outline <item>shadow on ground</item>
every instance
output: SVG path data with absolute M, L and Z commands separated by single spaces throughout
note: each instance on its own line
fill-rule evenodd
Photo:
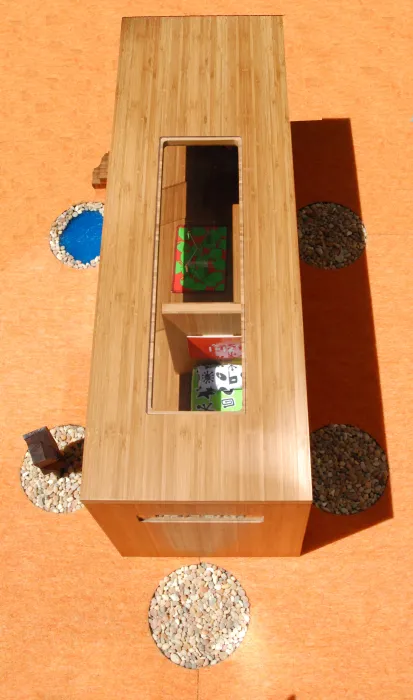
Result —
M 329 423 L 346 423 L 354 425 L 370 433 L 386 451 L 386 442 L 368 271 L 368 240 L 367 249 L 355 263 L 340 270 L 322 270 L 301 262 L 301 276 L 310 431 L 314 431 Z M 291 123 L 297 209 L 317 201 L 330 201 L 349 207 L 362 218 L 350 119 L 325 119 L 311 122 L 295 122 Z M 303 548 L 306 553 L 389 519 L 393 516 L 390 478 L 385 493 L 373 507 L 357 515 L 339 516 L 326 513 L 312 506 Z
M 76 473 L 82 471 L 83 454 L 84 446 L 84 438 L 77 440 L 70 443 L 60 452 L 62 452 L 65 468 L 67 471 L 71 466 Z

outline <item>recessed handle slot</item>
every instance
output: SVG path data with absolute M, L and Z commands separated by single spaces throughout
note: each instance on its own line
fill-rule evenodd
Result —
M 207 524 L 214 524 L 218 523 L 223 524 L 260 524 L 264 522 L 264 516 L 229 515 L 214 515 L 206 514 L 188 515 L 164 514 L 162 515 L 156 515 L 146 518 L 144 518 L 137 516 L 139 522 L 164 524 L 166 523 L 183 524 L 188 523 Z

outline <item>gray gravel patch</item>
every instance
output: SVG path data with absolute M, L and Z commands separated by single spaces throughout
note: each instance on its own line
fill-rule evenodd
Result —
M 230 656 L 240 644 L 246 634 L 250 618 L 250 604 L 245 592 L 238 580 L 227 571 L 209 563 L 202 563 L 182 567 L 164 578 L 159 585 L 151 601 L 149 611 L 149 625 L 154 641 L 163 654 L 174 663 L 189 669 L 196 669 L 217 664 Z
M 389 472 L 386 454 L 374 439 L 367 433 L 354 426 L 341 424 L 332 424 L 311 433 L 311 452 L 313 491 L 313 499 L 316 506 L 325 511 L 340 515 L 348 515 L 360 512 L 374 505 L 384 492 L 388 480 Z
M 303 261 L 312 266 L 325 269 L 338 269 L 348 266 L 357 260 L 365 250 L 367 236 L 365 228 L 360 218 L 350 209 L 341 205 L 330 202 L 321 202 L 311 204 L 302 208 L 298 212 L 298 231 L 300 256 Z
M 50 431 L 63 455 L 63 459 L 66 466 L 60 471 L 43 471 L 38 467 L 34 465 L 28 449 L 25 455 L 20 473 L 21 483 L 24 491 L 33 504 L 47 512 L 60 513 L 69 513 L 74 512 L 84 507 L 80 500 L 80 491 L 82 476 L 83 449 L 85 430 L 82 426 L 69 424 L 55 427 Z

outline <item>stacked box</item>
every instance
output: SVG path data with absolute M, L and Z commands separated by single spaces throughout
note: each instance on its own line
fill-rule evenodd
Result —
M 227 244 L 227 227 L 216 227 L 200 226 L 190 227 L 178 226 L 175 247 L 175 256 L 172 291 L 176 293 L 203 291 L 225 291 L 225 285 Z
M 193 358 L 198 359 L 220 362 L 225 360 L 237 363 L 242 357 L 242 336 L 214 336 L 204 335 L 202 336 L 187 336 L 189 356 Z
M 242 410 L 242 364 L 225 364 L 217 364 L 201 365 L 194 367 L 192 375 L 191 400 L 191 411 L 238 411 Z

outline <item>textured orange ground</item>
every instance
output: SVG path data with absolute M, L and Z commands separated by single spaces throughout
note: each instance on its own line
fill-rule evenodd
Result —
M 5 700 L 221 699 L 239 700 L 411 700 L 413 696 L 412 495 L 413 489 L 412 353 L 413 341 L 411 266 L 413 251 L 412 195 L 413 129 L 413 10 L 410 2 L 323 1 L 267 2 L 147 2 L 21 0 L 1 5 L 0 43 L 1 301 L 1 562 L 0 699 Z M 347 271 L 325 273 L 302 266 L 310 419 L 313 430 L 329 421 L 352 422 L 370 431 L 388 450 L 392 488 L 370 512 L 344 519 L 313 512 L 301 559 L 217 560 L 239 576 L 252 601 L 252 623 L 245 641 L 232 659 L 199 674 L 175 667 L 157 651 L 148 633 L 146 613 L 151 594 L 162 576 L 182 564 L 182 560 L 122 560 L 86 512 L 57 517 L 33 507 L 20 488 L 19 469 L 24 450 L 21 434 L 38 426 L 85 421 L 97 271 L 76 272 L 61 265 L 48 250 L 48 233 L 52 220 L 73 202 L 99 198 L 91 187 L 91 173 L 110 144 L 121 16 L 145 14 L 212 13 L 284 14 L 291 119 L 296 121 L 341 120 L 293 125 L 297 198 L 299 206 L 318 199 L 335 199 L 361 212 L 369 234 L 368 253 Z

